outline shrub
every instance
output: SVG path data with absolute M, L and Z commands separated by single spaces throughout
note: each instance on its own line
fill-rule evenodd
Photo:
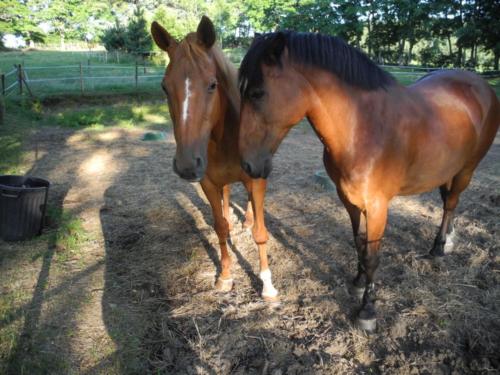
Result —
M 101 40 L 104 46 L 108 51 L 119 50 L 125 50 L 127 37 L 127 29 L 119 24 L 118 20 L 116 20 L 116 24 L 112 28 L 105 30 L 102 36 L 101 35 Z

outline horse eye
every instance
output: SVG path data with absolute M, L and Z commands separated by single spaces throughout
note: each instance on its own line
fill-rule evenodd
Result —
M 215 90 L 217 86 L 217 82 L 215 81 L 214 81 L 209 85 L 208 90 L 210 92 L 216 91 Z
M 256 100 L 261 99 L 264 95 L 265 94 L 264 90 L 255 90 L 251 92 L 249 96 L 251 98 L 249 99 Z

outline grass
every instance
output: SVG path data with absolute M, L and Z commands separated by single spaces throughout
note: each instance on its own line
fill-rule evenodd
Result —
M 41 241 L 48 240 L 49 244 L 54 247 L 56 253 L 54 257 L 57 262 L 64 262 L 75 257 L 79 257 L 82 245 L 90 239 L 90 234 L 85 231 L 81 219 L 73 214 L 71 212 L 58 207 L 49 206 L 48 209 L 47 215 L 53 229 L 49 231 L 40 238 Z
M 164 129 L 170 123 L 165 119 L 169 118 L 167 104 L 160 100 L 145 102 L 138 100 L 135 95 L 126 95 L 113 98 L 99 96 L 82 98 L 78 96 L 59 97 L 53 97 L 45 101 L 31 100 L 25 97 L 7 100 L 5 126 L 0 126 L 0 174 L 23 174 L 27 172 L 28 166 L 25 162 L 24 144 L 33 132 L 47 126 L 56 126 L 74 129 L 92 128 L 96 130 L 112 126 L 117 126 L 127 128 L 139 127 L 153 129 Z M 82 102 L 89 102 L 83 105 Z

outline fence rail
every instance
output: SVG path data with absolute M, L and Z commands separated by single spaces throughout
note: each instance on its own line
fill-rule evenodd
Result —
M 16 92 L 23 93 L 23 89 L 27 90 L 30 95 L 47 94 L 62 94 L 74 92 L 84 93 L 107 88 L 116 89 L 125 89 L 138 90 L 140 85 L 159 90 L 159 85 L 151 80 L 163 77 L 164 67 L 155 65 L 147 64 L 144 59 L 141 64 L 137 61 L 132 65 L 118 64 L 114 63 L 96 64 L 88 60 L 84 63 L 63 65 L 41 66 L 32 66 L 26 67 L 20 64 L 14 65 L 15 69 L 1 75 L 1 94 L 6 97 Z M 400 79 L 411 82 L 430 72 L 444 69 L 433 67 L 386 65 L 378 65 Z M 488 78 L 500 77 L 500 71 L 490 71 L 479 73 Z
M 145 85 L 154 87 L 152 80 L 163 77 L 164 67 L 137 62 L 133 65 L 113 64 L 93 64 L 89 62 L 72 65 L 39 66 L 25 67 L 20 64 L 15 65 L 15 69 L 1 75 L 1 94 L 6 97 L 17 91 L 22 95 L 24 87 L 32 95 L 55 93 L 60 94 L 74 92 L 82 93 L 107 88 L 136 90 Z

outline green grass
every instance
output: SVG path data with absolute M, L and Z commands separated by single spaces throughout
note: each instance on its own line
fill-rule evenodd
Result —
M 56 252 L 54 258 L 57 262 L 64 262 L 74 257 L 78 257 L 80 254 L 81 248 L 84 243 L 90 239 L 90 235 L 84 230 L 82 222 L 80 218 L 74 216 L 71 212 L 59 208 L 48 206 L 47 215 L 54 229 L 43 235 L 41 239 L 43 241 L 46 236 L 50 244 L 54 247 Z
M 29 170 L 29 166 L 25 162 L 25 142 L 30 139 L 33 132 L 47 126 L 56 126 L 74 129 L 82 129 L 86 128 L 98 130 L 103 128 L 115 126 L 126 128 L 140 127 L 145 129 L 162 130 L 170 126 L 168 108 L 165 101 L 161 100 L 144 102 L 136 99 L 135 94 L 115 97 L 97 96 L 82 98 L 80 96 L 54 97 L 47 99 L 48 103 L 23 97 L 8 100 L 6 104 L 6 113 L 5 124 L 0 127 L 0 174 L 24 174 Z

